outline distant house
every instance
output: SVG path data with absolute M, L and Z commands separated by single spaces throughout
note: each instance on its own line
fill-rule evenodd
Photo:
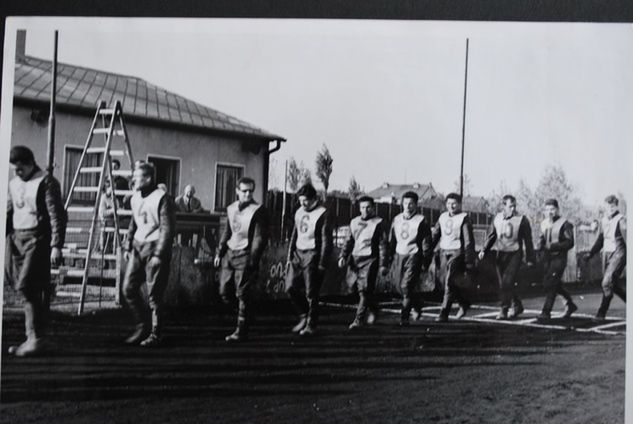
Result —
M 170 194 L 177 196 L 187 184 L 193 184 L 204 208 L 221 213 L 235 198 L 235 181 L 242 176 L 250 176 L 256 180 L 255 198 L 263 202 L 267 189 L 268 181 L 269 155 L 278 149 L 284 138 L 152 84 L 140 78 L 61 63 L 58 65 L 56 129 L 55 175 L 61 182 L 64 194 L 68 192 L 99 101 L 104 99 L 110 107 L 119 99 L 122 104 L 134 158 L 152 162 L 156 166 L 158 182 L 166 183 Z M 48 112 L 51 81 L 51 61 L 24 55 L 25 33 L 20 30 L 16 50 L 14 89 L 14 104 L 12 120 L 12 145 L 26 145 L 34 151 L 37 162 L 44 167 L 46 161 Z
M 439 197 L 438 193 L 436 192 L 431 183 L 425 184 L 418 183 L 408 184 L 394 184 L 385 182 L 379 187 L 366 193 L 369 196 L 373 198 L 380 203 L 393 203 L 400 204 L 402 194 L 408 191 L 412 191 L 418 194 L 420 202 L 423 203 Z

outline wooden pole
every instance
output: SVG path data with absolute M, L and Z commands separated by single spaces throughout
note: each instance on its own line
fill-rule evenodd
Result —
M 466 42 L 465 72 L 464 87 L 463 114 L 462 133 L 461 155 L 460 178 L 460 196 L 464 197 L 463 196 L 464 170 L 464 162 L 465 140 L 465 130 L 466 116 L 467 94 L 468 67 L 469 40 L 467 37 Z
M 280 242 L 284 242 L 284 230 L 285 218 L 286 208 L 287 186 L 288 163 L 288 160 L 285 161 L 284 184 L 283 196 L 282 203 L 281 226 L 280 238 Z
M 55 142 L 55 111 L 56 101 L 57 79 L 57 62 L 58 40 L 58 31 L 55 29 L 54 36 L 54 51 L 51 71 L 52 73 L 51 79 L 52 79 L 50 98 L 50 106 L 48 126 L 47 164 L 47 171 L 49 175 L 53 175 L 55 150 L 54 146 Z

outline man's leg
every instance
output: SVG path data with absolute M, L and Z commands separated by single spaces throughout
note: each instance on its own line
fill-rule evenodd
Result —
M 514 318 L 518 317 L 523 311 L 523 306 L 516 292 L 515 285 L 517 275 L 521 264 L 522 256 L 522 251 L 507 253 L 502 264 L 503 265 L 500 269 L 502 301 L 500 315 L 506 315 L 510 306 L 512 306 L 513 310 L 509 317 Z
M 440 257 L 441 269 L 443 273 L 444 287 L 444 292 L 443 299 L 439 315 L 436 321 L 441 322 L 447 322 L 451 310 L 454 297 L 453 291 L 450 283 L 449 283 L 451 276 L 450 268 L 451 260 L 453 256 L 444 252 L 440 252 Z
M 151 332 L 149 336 L 141 342 L 141 346 L 146 347 L 153 347 L 159 345 L 162 339 L 163 319 L 163 294 L 167 286 L 170 267 L 170 258 L 164 258 L 158 266 L 151 266 L 146 258 L 146 273 L 148 293 L 148 301 L 151 313 Z
M 318 306 L 320 289 L 325 273 L 318 268 L 318 261 L 316 253 L 310 252 L 308 262 L 304 268 L 303 272 L 308 308 L 308 318 L 306 327 L 299 333 L 302 335 L 313 335 L 318 324 L 318 317 L 319 313 Z
M 596 319 L 604 319 L 608 311 L 612 299 L 615 293 L 625 301 L 625 295 L 618 283 L 619 278 L 625 266 L 625 257 L 617 252 L 614 252 L 606 254 L 604 272 L 602 282 L 603 297 L 599 308 L 596 314 Z
M 126 340 L 126 344 L 137 344 L 141 341 L 146 330 L 145 323 L 145 306 L 140 291 L 142 285 L 145 281 L 145 272 L 144 263 L 136 248 L 133 248 L 130 254 L 125 273 L 122 291 L 125 299 L 130 309 L 135 326 L 135 330 Z
M 285 290 L 296 312 L 300 317 L 298 324 L 293 327 L 292 331 L 298 333 L 305 328 L 307 321 L 308 306 L 306 298 L 303 294 L 299 287 L 302 282 L 303 275 L 301 259 L 299 258 L 298 253 L 295 252 L 291 260 L 285 282 Z
M 243 254 L 232 257 L 232 265 L 235 270 L 234 278 L 235 278 L 236 295 L 238 302 L 237 326 L 234 332 L 224 339 L 228 342 L 244 340 L 247 336 L 251 319 L 251 288 L 257 277 L 257 268 L 247 269 L 248 252 L 244 252 Z

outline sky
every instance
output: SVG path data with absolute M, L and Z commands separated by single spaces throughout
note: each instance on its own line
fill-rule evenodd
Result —
M 514 189 L 521 178 L 534 188 L 545 165 L 561 165 L 587 204 L 598 204 L 608 192 L 628 192 L 632 174 L 624 158 L 631 157 L 633 128 L 633 27 L 629 24 L 576 24 L 318 20 L 160 19 L 85 19 L 22 18 L 6 28 L 27 28 L 27 54 L 50 59 L 54 29 L 59 29 L 59 61 L 135 76 L 285 137 L 288 141 L 273 155 L 277 173 L 272 182 L 281 183 L 285 159 L 292 157 L 313 169 L 317 149 L 325 142 L 334 159 L 330 188 L 345 190 L 352 175 L 368 191 L 384 183 L 432 183 L 438 191 L 451 192 L 459 175 L 464 89 L 465 46 L 469 38 L 468 84 L 465 131 L 465 172 L 470 176 L 473 194 L 488 195 L 502 184 Z

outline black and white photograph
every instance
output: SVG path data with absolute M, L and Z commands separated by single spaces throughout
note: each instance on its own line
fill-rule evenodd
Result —
M 626 321 L 627 201 L 632 198 L 633 32 L 632 24 L 312 19 L 14 17 L 6 20 L 0 126 L 0 198 L 4 236 L 0 382 L 0 423 L 465 423 L 625 423 L 631 412 L 625 409 Z

